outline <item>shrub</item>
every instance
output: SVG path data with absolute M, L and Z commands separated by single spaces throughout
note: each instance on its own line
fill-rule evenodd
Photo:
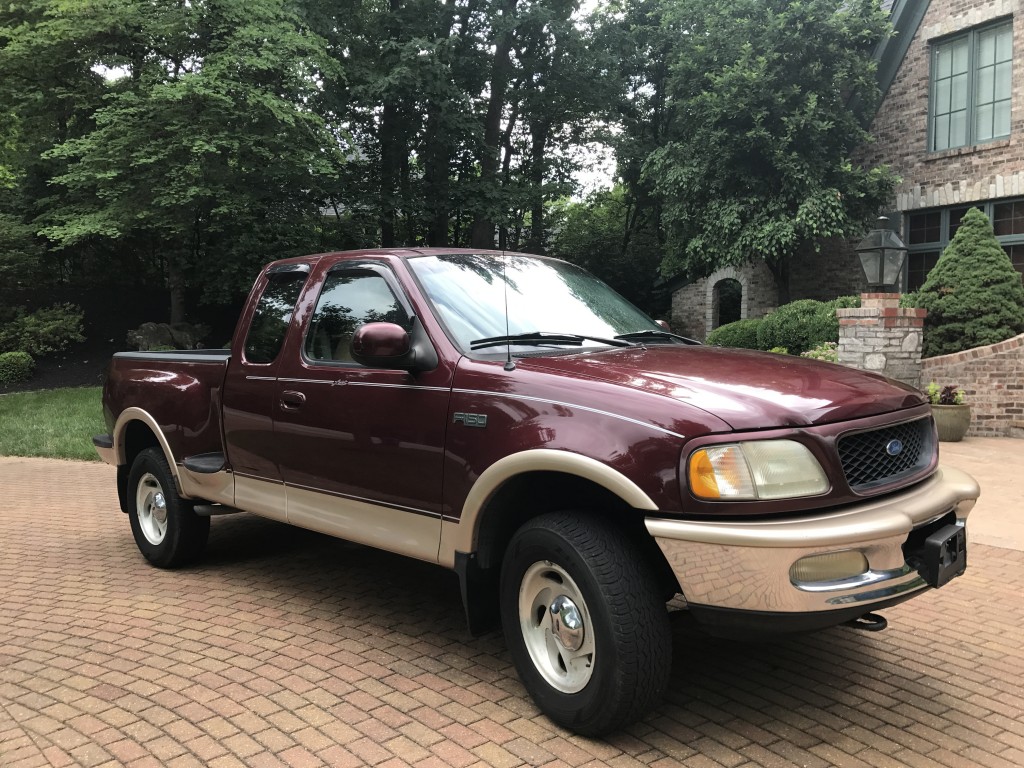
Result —
M 24 381 L 30 378 L 34 368 L 34 360 L 28 353 L 21 351 L 0 353 L 0 386 L 10 386 Z
M 72 343 L 84 341 L 82 330 L 82 310 L 73 304 L 59 304 L 27 314 L 19 310 L 15 315 L 0 331 L 0 351 L 22 351 L 37 356 L 64 350 Z
M 998 342 L 1024 332 L 1024 285 L 995 236 L 989 219 L 979 210 L 971 209 L 964 216 L 954 238 L 942 253 L 916 297 L 916 305 L 927 310 L 924 329 L 923 354 L 928 357 L 952 353 Z
M 838 342 L 826 341 L 802 353 L 801 357 L 820 360 L 834 363 L 838 362 Z
M 758 319 L 745 319 L 723 325 L 711 331 L 706 340 L 707 344 L 725 347 L 752 349 L 758 349 L 757 330 L 762 321 Z
M 783 306 L 763 319 L 757 331 L 758 346 L 762 349 L 769 350 L 775 347 L 786 347 L 790 354 L 799 355 L 825 342 L 838 342 L 839 330 L 836 308 L 859 307 L 859 297 L 846 296 L 827 302 L 805 299 L 792 302 Z

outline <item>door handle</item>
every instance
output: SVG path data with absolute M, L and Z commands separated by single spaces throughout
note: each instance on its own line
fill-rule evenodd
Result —
M 297 410 L 306 402 L 306 396 L 302 392 L 291 390 L 286 390 L 281 393 L 280 402 L 282 409 L 287 410 Z

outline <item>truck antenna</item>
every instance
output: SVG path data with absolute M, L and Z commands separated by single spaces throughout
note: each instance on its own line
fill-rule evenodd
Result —
M 505 313 L 506 335 L 507 359 L 503 370 L 510 372 L 515 370 L 516 366 L 512 359 L 511 352 L 511 343 L 509 333 L 508 296 L 508 287 L 506 271 L 506 263 L 507 255 L 505 251 L 502 251 L 501 259 L 502 267 L 502 277 L 504 292 L 504 307 Z

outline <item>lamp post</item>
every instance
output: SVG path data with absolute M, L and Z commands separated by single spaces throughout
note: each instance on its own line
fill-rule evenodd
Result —
M 899 281 L 908 248 L 897 233 L 888 227 L 888 219 L 880 216 L 877 221 L 878 227 L 870 231 L 855 249 L 860 259 L 870 289 L 880 292 L 888 292 L 888 288 L 895 285 Z

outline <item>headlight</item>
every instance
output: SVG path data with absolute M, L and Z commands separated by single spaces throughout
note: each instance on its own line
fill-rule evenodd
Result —
M 765 440 L 710 446 L 699 449 L 689 456 L 687 475 L 691 491 L 699 498 L 737 500 L 765 500 L 819 495 L 829 490 L 829 482 L 817 460 L 803 444 L 790 440 Z

